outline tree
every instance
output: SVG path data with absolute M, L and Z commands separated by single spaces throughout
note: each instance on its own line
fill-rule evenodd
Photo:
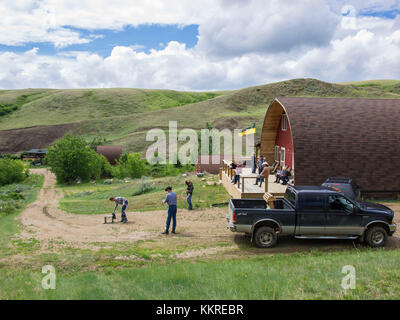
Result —
M 55 174 L 57 178 L 57 182 L 70 184 L 75 182 L 78 178 L 83 181 L 87 181 L 90 179 L 99 179 L 102 172 L 103 160 L 99 154 L 98 154 L 90 148 L 82 137 L 77 137 L 70 135 L 66 135 L 52 147 L 50 147 L 46 159 L 51 169 Z
M 118 176 L 121 178 L 127 177 L 136 178 L 140 178 L 148 172 L 148 167 L 146 163 L 146 160 L 142 159 L 139 153 L 130 154 L 126 152 L 121 155 L 120 160 L 118 166 Z

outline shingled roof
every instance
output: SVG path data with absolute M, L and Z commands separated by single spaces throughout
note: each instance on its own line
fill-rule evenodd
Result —
M 400 100 L 388 99 L 329 98 L 278 97 L 271 103 L 270 107 L 277 103 L 282 106 L 287 115 L 292 134 L 294 151 L 295 179 L 296 185 L 319 185 L 327 178 L 333 176 L 345 176 L 352 177 L 366 191 L 400 191 Z M 263 126 L 265 127 L 268 120 L 268 112 Z

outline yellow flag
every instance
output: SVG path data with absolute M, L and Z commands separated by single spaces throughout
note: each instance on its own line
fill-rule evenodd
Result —
M 256 127 L 255 122 L 252 126 L 244 129 L 240 132 L 238 133 L 240 137 L 241 136 L 252 134 L 255 134 L 256 132 Z

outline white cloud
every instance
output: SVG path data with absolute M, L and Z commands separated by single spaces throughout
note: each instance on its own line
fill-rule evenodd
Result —
M 349 1 L 356 9 L 353 22 L 349 24 L 348 17 L 342 17 L 342 6 L 348 2 L 333 0 L 327 2 L 320 0 L 291 1 L 237 0 L 203 1 L 199 4 L 192 1 L 172 0 L 168 1 L 141 1 L 139 5 L 131 5 L 132 1 L 115 0 L 111 3 L 105 0 L 91 1 L 49 0 L 39 1 L 3 0 L 0 4 L 0 44 L 22 44 L 28 42 L 50 42 L 61 48 L 73 44 L 85 43 L 92 40 L 93 36 L 82 37 L 80 33 L 68 27 L 87 29 L 117 29 L 127 25 L 138 25 L 146 23 L 176 24 L 180 25 L 199 24 L 199 43 L 193 48 L 187 48 L 184 44 L 173 41 L 146 52 L 139 52 L 143 48 L 140 43 L 129 46 L 115 46 L 108 58 L 89 52 L 65 50 L 54 56 L 43 55 L 37 48 L 24 53 L 0 52 L 0 88 L 42 87 L 63 88 L 96 87 L 123 87 L 162 88 L 186 90 L 231 89 L 297 77 L 312 77 L 328 81 L 341 81 L 380 78 L 398 78 L 400 74 L 400 15 L 395 19 L 361 16 L 357 15 L 358 10 L 369 9 L 373 6 L 373 1 Z M 381 3 L 379 10 L 393 9 L 397 2 L 389 0 Z
M 206 22 L 199 26 L 199 41 L 198 48 L 210 54 L 234 56 L 248 52 L 276 52 L 287 51 L 300 46 L 321 46 L 330 42 L 340 18 L 332 12 L 323 0 L 308 0 L 297 2 L 283 0 L 272 0 L 270 1 L 249 1 L 244 3 L 239 1 L 232 4 L 230 0 L 222 2 L 221 9 L 207 18 Z

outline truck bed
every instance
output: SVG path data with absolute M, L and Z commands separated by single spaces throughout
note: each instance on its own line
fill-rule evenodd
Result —
M 231 201 L 235 209 L 270 209 L 264 199 L 232 199 Z M 274 201 L 274 209 L 272 210 L 287 209 L 294 209 L 283 199 L 278 199 Z

